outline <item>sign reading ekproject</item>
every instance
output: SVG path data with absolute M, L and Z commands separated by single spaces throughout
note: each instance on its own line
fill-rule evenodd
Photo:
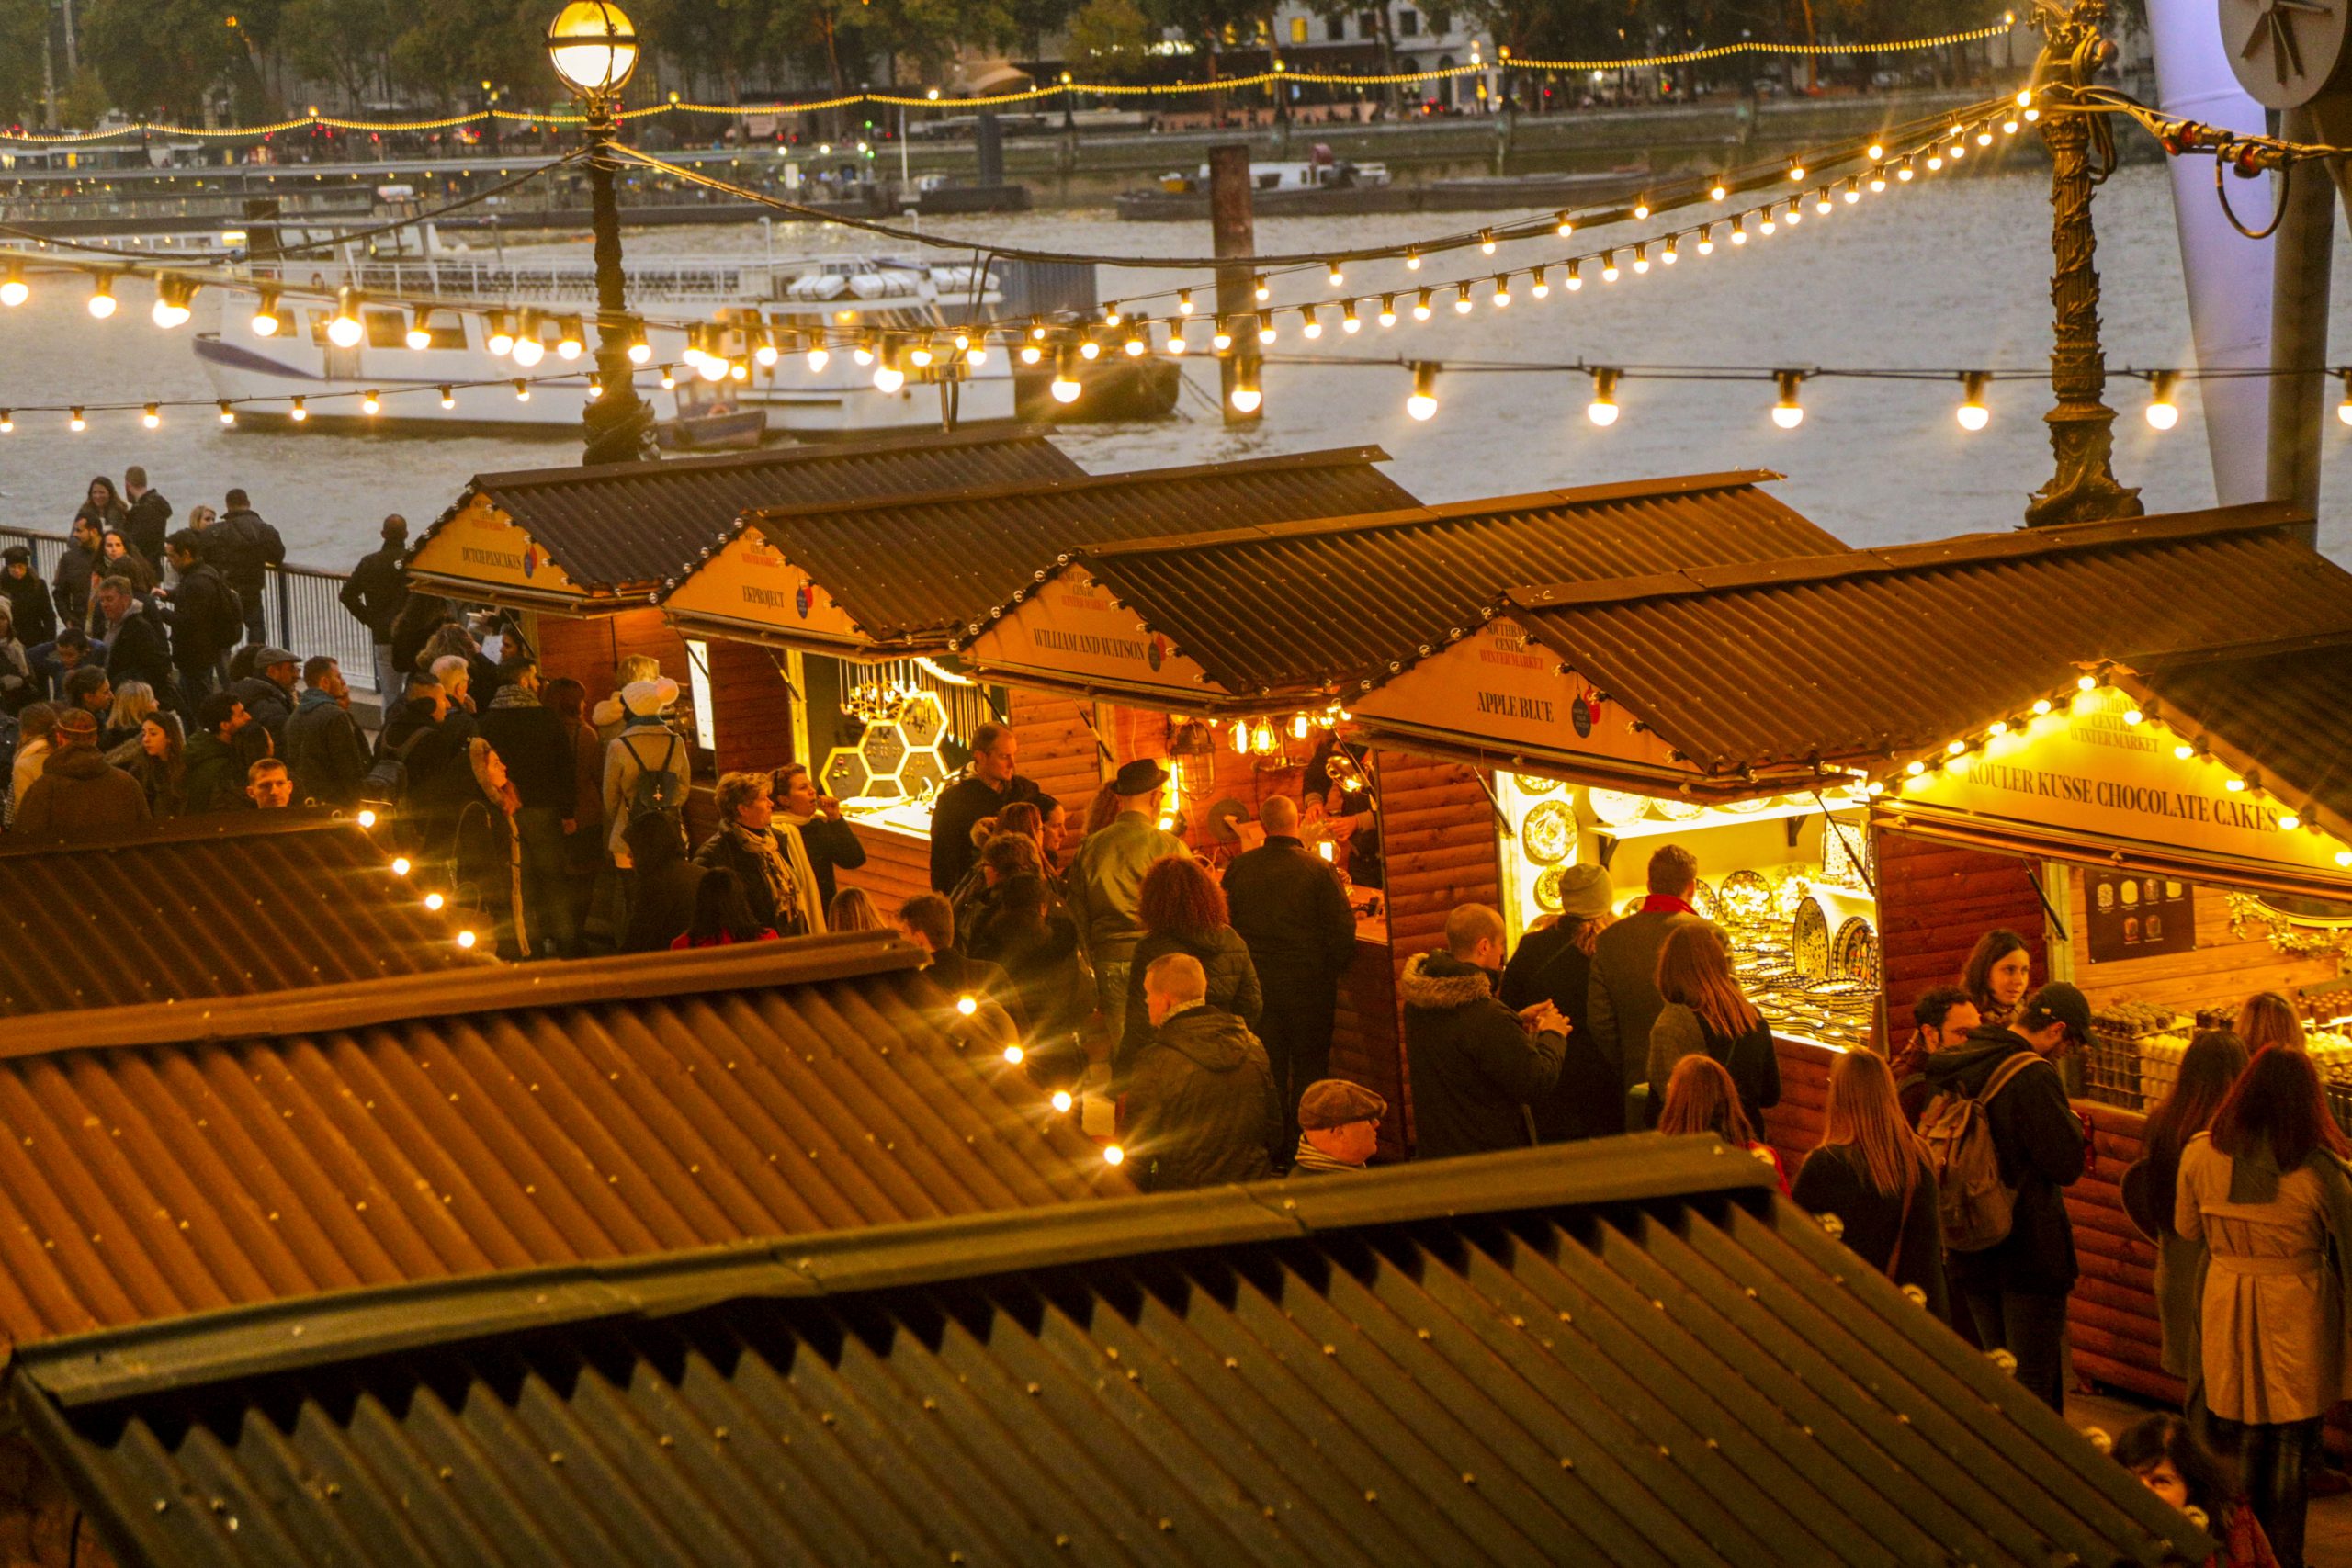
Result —
M 2276 800 L 2241 784 L 2226 767 L 2176 751 L 2187 748 L 2181 737 L 2154 720 L 2139 720 L 2130 695 L 2110 687 L 2078 694 L 2069 707 L 2034 719 L 2022 729 L 1903 783 L 1895 810 L 1952 815 L 2108 840 L 2143 843 L 2163 852 L 2222 858 L 2321 873 L 2331 880 L 2352 880 L 2335 863 L 2335 841 L 2303 828 Z
M 662 600 L 662 609 L 681 621 L 719 623 L 751 630 L 767 630 L 781 634 L 805 633 L 824 639 L 861 640 L 856 626 L 825 590 L 783 554 L 755 525 L 739 535 Z

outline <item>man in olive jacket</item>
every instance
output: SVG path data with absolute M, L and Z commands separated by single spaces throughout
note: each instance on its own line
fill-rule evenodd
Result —
M 1112 783 L 1119 813 L 1108 826 L 1084 839 L 1074 856 L 1065 893 L 1065 906 L 1096 975 L 1097 1001 L 1114 1041 L 1123 1036 L 1134 953 L 1142 934 L 1138 917 L 1140 883 L 1152 863 L 1169 854 L 1190 854 L 1184 841 L 1157 826 L 1162 794 L 1170 774 L 1157 760 L 1137 758 L 1122 766 Z
M 1670 927 L 1697 918 L 1690 902 L 1698 879 L 1696 856 L 1679 845 L 1668 844 L 1654 852 L 1647 869 L 1648 893 L 1639 911 L 1614 922 L 1600 933 L 1594 945 L 1588 991 L 1588 1015 L 1580 1022 L 1601 1059 L 1617 1069 L 1622 1093 L 1646 1082 L 1650 1034 L 1664 1004 L 1655 983 L 1658 954 Z M 1654 1120 L 1659 1107 L 1653 1103 L 1645 1121 Z
M 1417 1157 L 1426 1159 L 1530 1146 L 1533 1139 L 1529 1106 L 1554 1088 L 1566 1050 L 1566 1021 L 1546 998 L 1521 1015 L 1504 1006 L 1495 996 L 1497 975 L 1503 961 L 1506 934 L 1500 914 L 1487 906 L 1472 904 L 1457 907 L 1446 919 L 1444 949 L 1414 955 L 1398 983 L 1407 1056 L 1414 1100 Z
M 1130 1145 L 1143 1188 L 1151 1192 L 1271 1178 L 1283 1119 L 1264 1048 L 1237 1017 L 1205 1005 L 1206 976 L 1197 959 L 1175 953 L 1154 961 L 1145 973 L 1145 1001 L 1155 1029 L 1130 1072 L 1125 1100 Z
M 1260 821 L 1266 833 L 1265 843 L 1237 857 L 1227 865 L 1223 881 L 1231 923 L 1249 950 L 1264 1000 L 1258 1024 L 1285 1109 L 1285 1148 L 1296 1143 L 1296 1104 L 1308 1085 L 1329 1077 L 1338 985 L 1356 956 L 1356 922 L 1337 871 L 1306 848 L 1297 835 L 1299 807 L 1290 796 L 1272 795 L 1261 806 Z

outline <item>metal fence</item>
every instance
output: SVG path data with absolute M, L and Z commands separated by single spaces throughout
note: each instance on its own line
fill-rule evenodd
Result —
M 321 654 L 335 657 L 353 692 L 379 695 L 371 639 L 367 628 L 342 605 L 338 595 L 348 575 L 294 565 L 268 568 L 263 610 L 266 641 L 304 657 Z M 65 535 L 18 528 L 0 529 L 0 539 L 23 540 L 33 552 L 34 570 L 44 582 L 50 581 L 69 539 Z

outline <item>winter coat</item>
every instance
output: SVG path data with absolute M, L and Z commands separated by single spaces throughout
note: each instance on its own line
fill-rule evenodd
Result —
M 266 731 L 272 739 L 277 755 L 285 755 L 285 728 L 292 711 L 294 694 L 265 676 L 256 674 L 229 685 L 228 693 L 243 705 L 254 726 Z
M 248 507 L 226 511 L 204 534 L 205 558 L 219 568 L 231 586 L 235 589 L 248 613 L 263 603 L 267 567 L 284 564 L 286 548 L 277 531 Z
M 51 580 L 58 626 L 83 627 L 86 623 L 91 604 L 94 571 L 100 558 L 100 548 L 70 543 L 64 547 Z
M 53 641 L 58 630 L 56 608 L 49 589 L 35 573 L 29 570 L 21 578 L 8 575 L 0 568 L 0 592 L 5 592 L 9 604 L 13 630 L 17 638 L 28 648 Z
M 130 774 L 107 762 L 95 748 L 83 744 L 52 753 L 17 807 L 12 829 L 28 836 L 84 840 L 115 840 L 151 818 L 144 790 Z
M 765 835 L 774 848 L 773 857 L 761 852 L 755 830 L 734 823 L 723 826 L 697 849 L 693 859 L 704 867 L 731 870 L 742 884 L 750 908 L 757 922 L 786 934 L 806 934 L 787 849 L 771 828 Z
M 2199 1134 L 2183 1151 L 2173 1219 L 2180 1236 L 2207 1245 L 2199 1324 L 2204 1400 L 2213 1416 L 2245 1424 L 2278 1424 L 2313 1419 L 2352 1391 L 2347 1299 L 2352 1292 L 2352 1177 L 2342 1161 L 2322 1149 L 2298 1168 L 2281 1173 L 2265 1145 L 2258 1155 L 2233 1158 L 2215 1147 L 2209 1134 Z
M 244 769 L 238 760 L 234 747 L 209 731 L 200 731 L 188 739 L 184 755 L 186 766 L 183 777 L 183 815 L 196 815 L 243 806 Z
M 127 764 L 126 769 L 139 784 L 148 803 L 151 816 L 156 821 L 185 816 L 185 759 L 176 766 L 142 753 Z
M 180 705 L 169 637 L 158 618 L 135 604 L 119 623 L 106 630 L 109 631 L 104 661 L 109 682 L 118 691 L 130 681 L 148 682 L 164 706 L 176 710 Z
M 1114 1048 L 1112 1062 L 1114 1080 L 1121 1079 L 1152 1033 L 1145 996 L 1145 976 L 1151 963 L 1163 956 L 1183 953 L 1199 960 L 1206 976 L 1205 1002 L 1209 1006 L 1232 1014 L 1254 1031 L 1263 1012 L 1263 992 L 1249 950 L 1234 928 L 1226 926 L 1200 935 L 1152 932 L 1141 936 L 1133 951 L 1123 1032 Z
M 494 701 L 477 719 L 480 732 L 504 762 L 522 806 L 555 810 L 563 819 L 571 818 L 576 796 L 577 767 L 559 715 L 534 698 L 504 703 Z
M 1659 951 L 1670 927 L 1697 917 L 1668 910 L 1645 910 L 1619 919 L 1599 935 L 1591 959 L 1585 1022 L 1599 1055 L 1617 1071 L 1621 1096 L 1647 1078 L 1647 1049 L 1655 1021 L 1664 1004 L 1657 989 L 1656 972 Z
M 837 870 L 860 868 L 866 863 L 866 851 L 849 823 L 819 814 L 804 823 L 791 821 L 779 811 L 778 819 L 797 828 L 814 874 L 819 907 L 829 910 L 837 888 Z
M 313 800 L 328 806 L 347 807 L 356 805 L 370 760 L 357 723 L 341 703 L 322 691 L 305 689 L 286 726 L 285 757 L 291 777 L 296 803 Z
M 183 671 L 210 671 L 243 640 L 242 610 L 233 592 L 217 567 L 202 559 L 183 576 L 159 612 L 171 630 L 175 665 Z
M 122 530 L 129 544 L 151 564 L 164 561 L 170 520 L 173 514 L 172 505 L 160 492 L 151 488 L 143 491 L 128 508 Z
M 1140 1156 L 1140 1184 L 1149 1191 L 1168 1191 L 1271 1178 L 1282 1134 L 1282 1107 L 1264 1047 L 1239 1020 L 1214 1007 L 1195 1006 L 1171 1015 L 1155 1030 L 1134 1064 L 1126 1092 L 1127 1140 Z
M 391 644 L 393 626 L 411 593 L 402 564 L 403 548 L 390 544 L 361 558 L 338 594 L 340 604 L 369 630 L 371 642 L 380 647 Z
M 1007 921 L 992 927 L 989 945 L 972 951 L 973 958 L 998 965 L 1005 973 L 1036 1042 L 1032 1049 L 1047 1049 L 1073 1040 L 1096 1005 L 1093 986 L 1080 957 L 1075 926 L 1065 914 L 1050 913 L 1042 926 L 1026 930 L 1010 929 Z
M 1015 774 L 1001 791 L 977 776 L 966 776 L 946 786 L 934 802 L 931 826 L 930 877 L 933 891 L 951 895 L 977 861 L 978 848 L 972 843 L 972 831 L 980 821 L 997 815 L 1004 806 L 1018 802 L 1037 802 L 1044 796 L 1034 782 Z
M 1414 955 L 1406 964 L 1398 986 L 1409 1077 L 1414 1095 L 1418 1158 L 1434 1158 L 1526 1146 L 1532 1142 L 1528 1110 L 1555 1085 L 1567 1042 L 1555 1031 L 1531 1034 L 1514 1012 L 1495 998 L 1489 973 L 1439 950 Z
M 1313 987 L 1318 994 L 1332 991 L 1355 959 L 1357 924 L 1340 875 L 1295 837 L 1276 835 L 1234 859 L 1226 868 L 1222 883 L 1233 929 L 1240 935 L 1261 982 L 1270 987 Z
M 625 834 L 639 778 L 648 768 L 665 769 L 691 784 L 691 751 L 684 742 L 658 720 L 630 720 L 609 744 L 605 754 L 601 792 L 608 850 L 616 866 L 626 869 L 631 864 Z
M 1150 865 L 1164 855 L 1190 853 L 1182 840 L 1161 829 L 1141 811 L 1127 811 L 1081 842 L 1074 856 L 1065 893 L 1067 907 L 1079 931 L 1083 947 L 1094 967 L 1130 961 L 1142 934 L 1137 917 L 1140 882 Z
M 2087 1168 L 2087 1146 L 2080 1120 L 2071 1107 L 2058 1068 L 2046 1060 L 2020 1070 L 1984 1110 L 2002 1181 L 2016 1190 L 2011 1232 L 2003 1241 L 1981 1251 L 1951 1254 L 1947 1266 L 1953 1288 L 2060 1296 L 2071 1291 L 2079 1272 L 2069 1219 L 2060 1190 L 2078 1180 Z M 1931 1092 L 1976 1094 L 2003 1062 L 2031 1047 L 2007 1028 L 1988 1026 L 1973 1030 L 1961 1044 L 1931 1054 L 1924 1069 Z
M 1578 1140 L 1624 1132 L 1624 1095 L 1615 1065 L 1602 1056 L 1587 1022 L 1591 957 L 1577 947 L 1574 939 L 1584 922 L 1566 919 L 1524 936 L 1503 971 L 1498 995 L 1506 1008 L 1515 1011 L 1548 998 L 1569 1021 L 1560 1072 L 1552 1090 L 1532 1105 L 1538 1139 L 1546 1142 Z
M 1646 1055 L 1646 1070 L 1654 1107 L 1663 1107 L 1668 1082 L 1676 1065 L 1686 1055 L 1703 1054 L 1724 1066 L 1731 1076 L 1751 1130 L 1760 1138 L 1766 1133 L 1762 1111 L 1780 1103 L 1781 1089 L 1777 1053 L 1769 1026 L 1760 1021 L 1737 1037 L 1725 1038 L 1691 1009 L 1680 1003 L 1665 1003 L 1654 1023 Z
M 1916 1285 L 1927 1295 L 1928 1310 L 1939 1320 L 1947 1317 L 1947 1283 L 1935 1175 L 1923 1152 L 1915 1152 L 1913 1183 L 1906 1203 L 1904 1192 L 1882 1193 L 1871 1185 L 1850 1145 L 1824 1145 L 1808 1154 L 1794 1181 L 1792 1197 L 1807 1213 L 1837 1214 L 1843 1225 L 1842 1244 L 1899 1286 Z
M 707 872 L 705 867 L 682 858 L 636 871 L 628 927 L 620 950 L 630 953 L 665 950 L 692 925 L 698 886 Z
M 51 741 L 47 736 L 29 739 L 20 739 L 10 767 L 11 788 L 7 818 L 7 825 L 13 828 L 17 810 L 28 794 L 32 784 L 39 777 L 53 750 Z
M 35 680 L 24 644 L 12 636 L 0 637 L 0 710 L 14 715 L 36 696 Z

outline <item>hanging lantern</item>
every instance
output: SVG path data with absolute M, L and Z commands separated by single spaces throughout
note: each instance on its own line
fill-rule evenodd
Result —
M 1248 721 L 1237 719 L 1234 723 L 1231 735 L 1231 746 L 1237 754 L 1248 755 L 1250 749 L 1250 735 Z
M 1294 716 L 1290 727 L 1290 733 L 1293 739 L 1302 740 L 1306 738 L 1310 728 L 1307 716 L 1302 711 Z
M 1271 754 L 1275 749 L 1275 736 L 1270 722 L 1261 718 L 1253 731 L 1251 737 L 1251 750 L 1256 753 L 1261 755 Z

